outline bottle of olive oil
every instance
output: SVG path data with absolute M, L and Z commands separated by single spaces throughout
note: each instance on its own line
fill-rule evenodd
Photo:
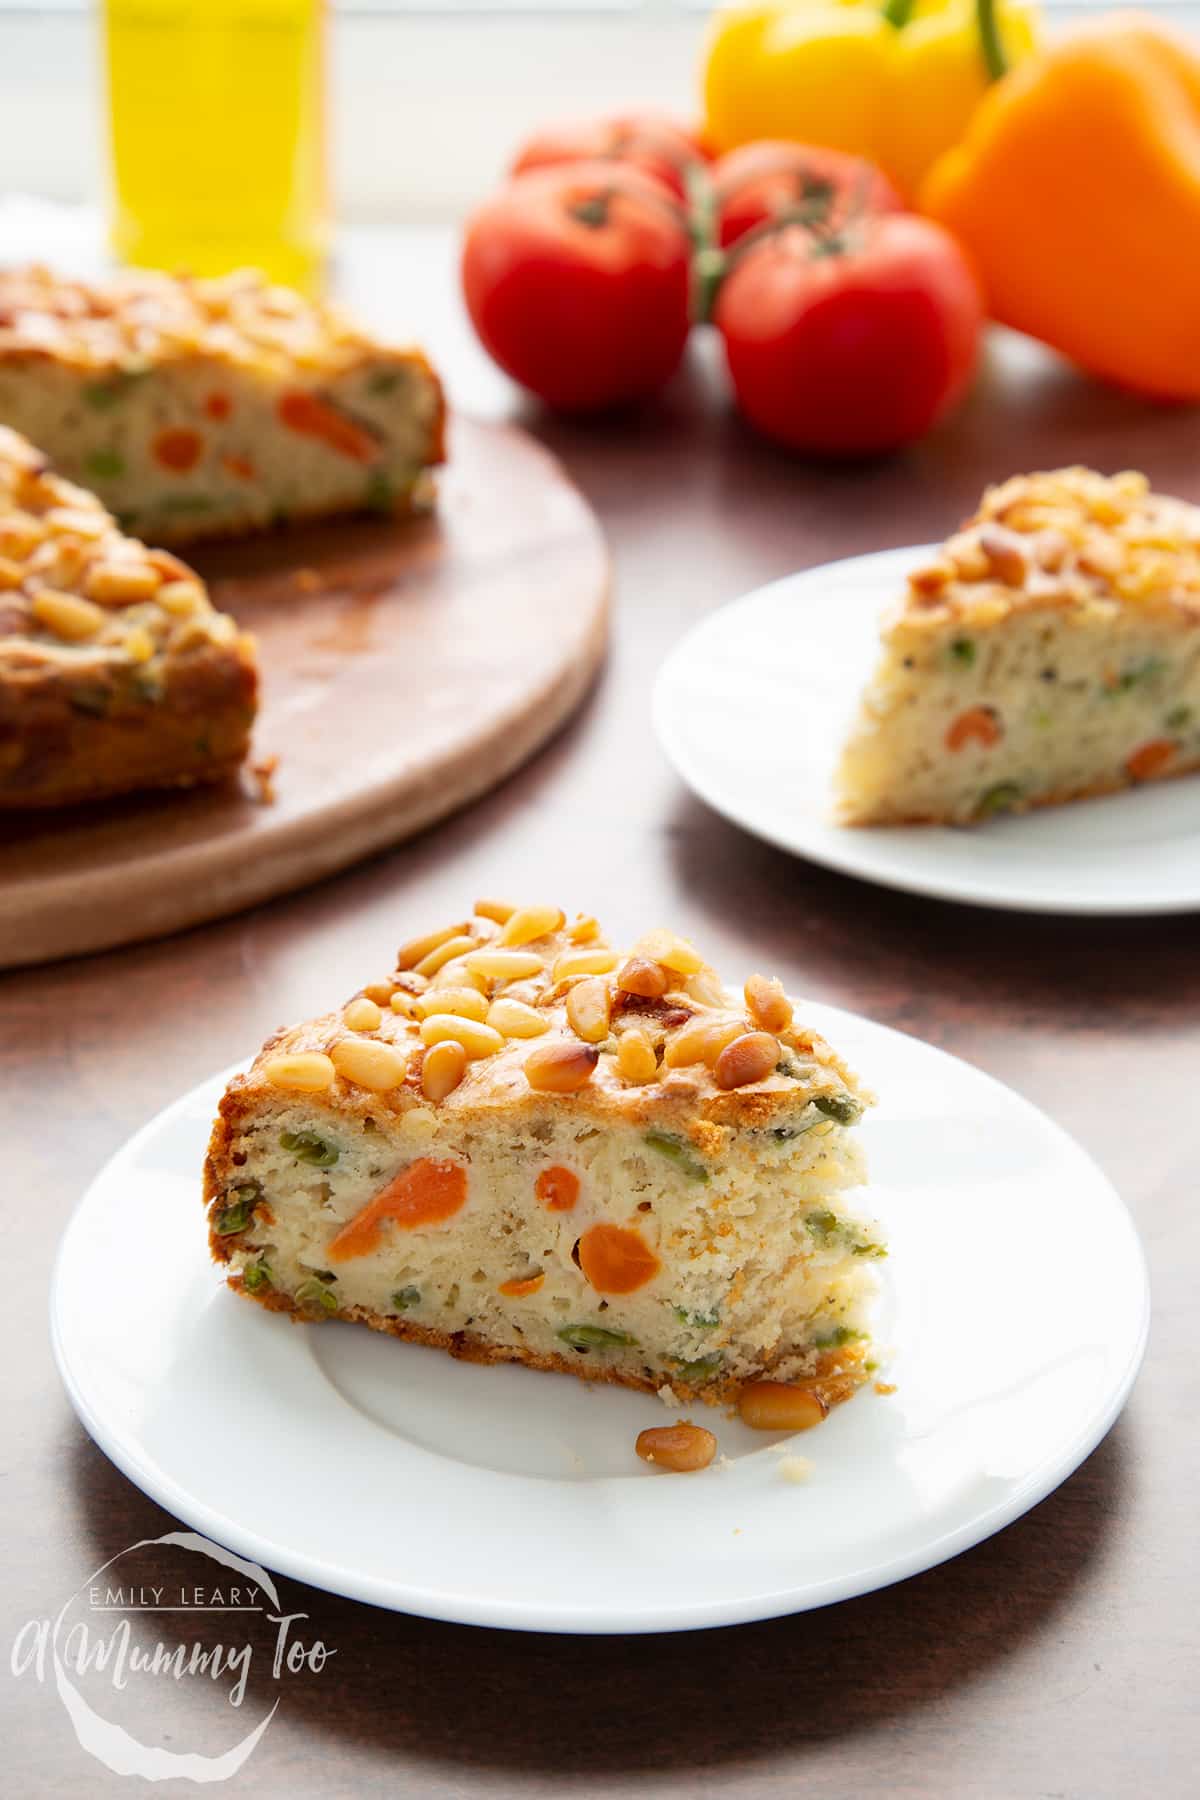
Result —
M 111 244 L 123 262 L 202 274 L 219 274 L 244 265 L 262 268 L 274 279 L 312 293 L 321 286 L 329 229 L 325 128 L 325 0 L 104 0 L 111 145 Z

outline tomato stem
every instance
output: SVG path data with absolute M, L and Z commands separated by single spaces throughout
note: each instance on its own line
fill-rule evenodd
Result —
M 614 196 L 614 190 L 608 189 L 574 203 L 567 208 L 570 216 L 580 223 L 592 229 L 604 228 L 608 223 L 611 203 Z

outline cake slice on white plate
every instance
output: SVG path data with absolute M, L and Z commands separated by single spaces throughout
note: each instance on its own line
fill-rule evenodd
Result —
M 1081 467 L 1016 477 L 986 492 L 979 511 L 908 583 L 907 592 L 883 628 L 883 654 L 840 762 L 837 780 L 839 815 L 848 824 L 966 823 L 1181 775 L 1200 767 L 1200 508 L 1150 491 L 1144 475 L 1128 472 L 1109 478 Z
M 587 916 L 568 924 L 559 908 L 480 902 L 473 914 L 402 947 L 395 972 L 363 989 L 340 1010 L 278 1033 L 224 1095 L 204 1174 L 211 1248 L 238 1293 L 306 1320 L 345 1319 L 478 1361 L 505 1361 L 714 1402 L 744 1397 L 748 1383 L 800 1384 L 816 1415 L 854 1391 L 869 1371 L 867 1314 L 882 1246 L 877 1228 L 853 1203 L 864 1169 L 855 1129 L 868 1098 L 831 1048 L 797 1016 L 779 984 L 754 975 L 738 995 L 726 991 L 692 946 L 664 929 L 619 953 Z

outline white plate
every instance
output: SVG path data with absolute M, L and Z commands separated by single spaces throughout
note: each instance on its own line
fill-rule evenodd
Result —
M 874 554 L 812 569 L 764 587 L 708 616 L 677 645 L 657 677 L 653 712 L 660 742 L 684 782 L 719 813 L 770 842 L 826 866 L 903 890 L 992 907 L 1078 914 L 1162 913 L 1200 908 L 1200 778 L 1162 783 L 1108 797 L 996 820 L 968 829 L 932 827 L 845 828 L 831 820 L 833 767 L 878 654 L 880 615 L 902 590 L 906 576 L 934 547 L 926 546 Z
M 1129 1216 L 1107 1181 L 1071 1139 L 1027 1102 L 974 1068 L 916 1041 L 826 1006 L 810 1005 L 803 1015 L 846 1053 L 885 1098 L 864 1124 L 875 1206 L 891 1238 L 879 1318 L 891 1396 L 866 1389 L 790 1446 L 814 1465 L 806 1485 L 785 1481 L 772 1440 L 701 1406 L 729 1462 L 692 1476 L 662 1475 L 634 1458 L 636 1431 L 671 1417 L 656 1398 L 512 1367 L 480 1367 L 338 1322 L 302 1328 L 229 1294 L 208 1258 L 198 1186 L 206 1134 L 226 1076 L 205 1083 L 161 1114 L 123 1148 L 93 1183 L 64 1234 L 50 1303 L 56 1358 L 73 1405 L 96 1442 L 133 1481 L 185 1522 L 267 1567 L 335 1592 L 411 1613 L 485 1625 L 570 1632 L 631 1632 L 721 1625 L 805 1609 L 869 1591 L 956 1555 L 1024 1513 L 1072 1472 L 1110 1427 L 1129 1391 L 1143 1352 L 1149 1305 L 1144 1259 Z

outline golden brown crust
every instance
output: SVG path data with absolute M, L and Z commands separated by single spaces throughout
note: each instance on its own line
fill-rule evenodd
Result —
M 684 1139 L 701 1158 L 718 1158 L 733 1130 L 769 1126 L 780 1116 L 806 1106 L 815 1093 L 847 1092 L 866 1099 L 853 1074 L 823 1039 L 797 1024 L 778 1034 L 781 1056 L 802 1075 L 775 1072 L 758 1082 L 724 1092 L 716 1083 L 712 1069 L 701 1063 L 672 1068 L 661 1061 L 655 1081 L 632 1086 L 620 1077 L 613 1055 L 603 1050 L 591 1080 L 571 1094 L 548 1094 L 532 1088 L 523 1067 L 532 1050 L 554 1039 L 573 1040 L 563 999 L 544 997 L 536 1003 L 550 1020 L 544 1037 L 510 1040 L 498 1053 L 470 1063 L 462 1083 L 436 1105 L 466 1123 L 476 1123 L 500 1113 L 510 1117 L 543 1111 L 549 1105 L 644 1129 L 658 1127 Z M 430 1107 L 420 1084 L 422 1048 L 419 1026 L 398 1014 L 386 1012 L 372 1038 L 397 1046 L 410 1057 L 409 1074 L 403 1085 L 385 1092 L 369 1092 L 340 1077 L 326 1090 L 305 1096 L 315 1114 L 399 1117 L 415 1107 Z M 234 1124 L 252 1116 L 263 1096 L 273 1093 L 266 1066 L 276 1057 L 314 1051 L 326 1053 L 349 1033 L 339 1011 L 272 1033 L 247 1074 L 233 1078 L 221 1104 L 221 1116 Z M 703 1016 L 707 1010 L 689 999 L 693 1017 Z M 624 1023 L 637 1025 L 638 1014 L 629 1013 Z M 735 1017 L 739 1009 L 731 996 L 729 1010 Z
M 1189 627 L 1200 620 L 1200 509 L 1178 499 L 1151 493 L 1145 475 L 1128 471 L 1111 478 L 1077 467 L 1015 477 L 987 491 L 978 511 L 909 582 L 906 598 L 890 623 L 893 638 L 939 630 L 951 622 L 986 628 L 1013 613 L 1036 609 L 1079 611 L 1106 605 L 1170 615 Z
M 234 366 L 287 369 L 301 362 L 311 378 L 339 375 L 380 354 L 381 346 L 335 304 L 309 301 L 290 289 L 272 285 L 257 271 L 244 269 L 214 280 L 147 270 L 127 270 L 102 283 L 69 279 L 40 266 L 0 272 L 0 362 L 49 360 L 95 376 L 206 356 Z M 390 352 L 433 373 L 419 350 L 397 346 Z

